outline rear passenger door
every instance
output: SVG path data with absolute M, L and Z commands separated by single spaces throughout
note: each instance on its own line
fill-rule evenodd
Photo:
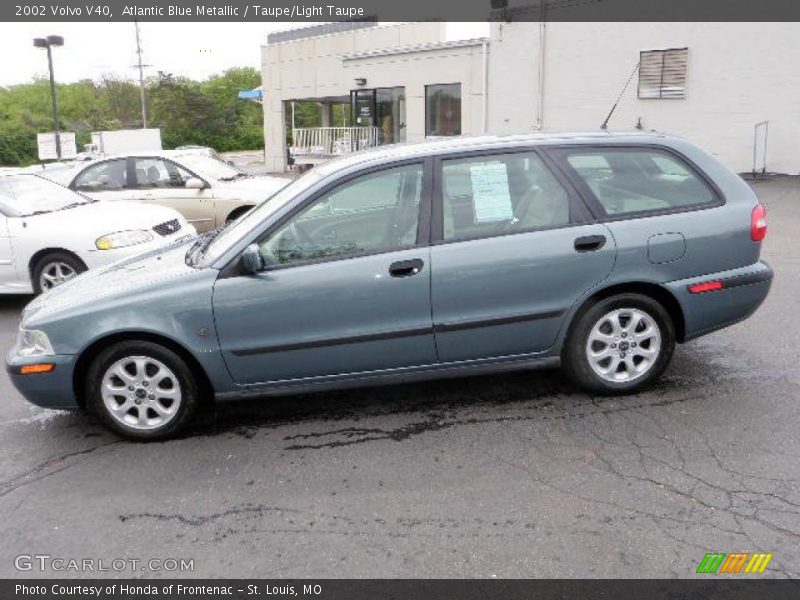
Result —
M 612 269 L 615 258 L 615 242 L 605 225 L 591 223 L 588 212 L 565 180 L 555 174 L 538 152 L 526 150 L 505 153 L 460 155 L 438 160 L 436 166 L 431 257 L 433 322 L 439 361 L 446 362 L 529 354 L 542 352 L 553 346 L 567 310 L 588 290 L 602 281 Z
M 581 145 L 554 150 L 549 153 L 588 200 L 598 220 L 606 224 L 613 233 L 619 253 L 614 272 L 622 274 L 627 280 L 660 283 L 751 264 L 757 259 L 757 248 L 750 242 L 750 215 L 753 205 L 725 206 L 722 195 L 701 171 L 674 149 L 647 145 L 621 145 L 599 146 Z

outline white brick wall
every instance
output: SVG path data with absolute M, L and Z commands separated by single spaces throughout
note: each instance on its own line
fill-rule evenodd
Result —
M 639 50 L 689 47 L 686 98 L 682 100 L 638 100 L 637 95 L 638 76 L 634 78 L 610 123 L 609 130 L 632 130 L 640 117 L 645 129 L 653 129 L 685 137 L 710 151 L 738 173 L 752 170 L 755 123 L 769 120 L 767 167 L 769 171 L 800 174 L 800 23 L 548 23 L 545 28 L 543 129 L 559 131 L 597 131 L 639 58 Z M 490 132 L 517 133 L 535 131 L 539 93 L 538 62 L 540 42 L 540 26 L 536 23 L 492 24 L 489 96 Z

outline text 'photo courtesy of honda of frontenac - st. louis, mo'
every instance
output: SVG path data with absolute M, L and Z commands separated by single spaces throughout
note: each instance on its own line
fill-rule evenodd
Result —
M 769 291 L 773 272 L 759 257 L 766 230 L 766 212 L 746 183 L 709 154 L 680 139 L 652 134 L 600 134 L 458 139 L 385 147 L 342 157 L 316 167 L 226 227 L 86 273 L 37 298 L 25 309 L 17 343 L 6 356 L 14 385 L 35 405 L 63 409 L 87 408 L 123 437 L 146 440 L 168 437 L 186 428 L 204 397 L 224 400 L 561 365 L 576 386 L 594 393 L 619 394 L 641 391 L 668 367 L 674 346 L 745 319 L 761 305 Z

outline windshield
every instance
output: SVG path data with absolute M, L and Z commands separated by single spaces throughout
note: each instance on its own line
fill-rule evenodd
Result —
M 272 196 L 258 205 L 231 224 L 218 232 L 208 244 L 203 253 L 204 264 L 210 264 L 220 257 L 234 244 L 246 234 L 293 199 L 302 193 L 325 176 L 313 169 L 292 182 Z
M 250 176 L 243 171 L 220 160 L 201 154 L 186 154 L 178 157 L 178 160 L 191 170 L 196 172 L 200 176 L 210 177 L 218 180 L 227 181 L 246 177 Z
M 88 203 L 94 201 L 62 186 L 34 175 L 19 175 L 0 178 L 0 211 L 7 216 L 16 217 L 28 216 L 52 212 Z

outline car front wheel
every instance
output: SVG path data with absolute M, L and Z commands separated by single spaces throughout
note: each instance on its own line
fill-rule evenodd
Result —
M 56 287 L 86 271 L 87 267 L 82 261 L 75 256 L 66 252 L 52 252 L 39 259 L 33 269 L 33 283 L 35 293 L 40 294 Z
M 162 439 L 175 435 L 189 423 L 198 405 L 198 386 L 193 374 L 182 358 L 169 349 L 155 343 L 142 341 L 126 341 L 114 345 L 101 352 L 92 363 L 87 373 L 86 390 L 87 407 L 94 413 L 111 429 L 126 438 L 140 440 L 151 440 Z
M 621 294 L 601 300 L 580 315 L 566 342 L 564 352 L 564 365 L 569 375 L 588 391 L 610 394 L 635 392 L 645 387 L 659 377 L 668 364 L 674 351 L 675 339 L 674 327 L 671 318 L 662 305 L 650 297 L 639 294 Z

